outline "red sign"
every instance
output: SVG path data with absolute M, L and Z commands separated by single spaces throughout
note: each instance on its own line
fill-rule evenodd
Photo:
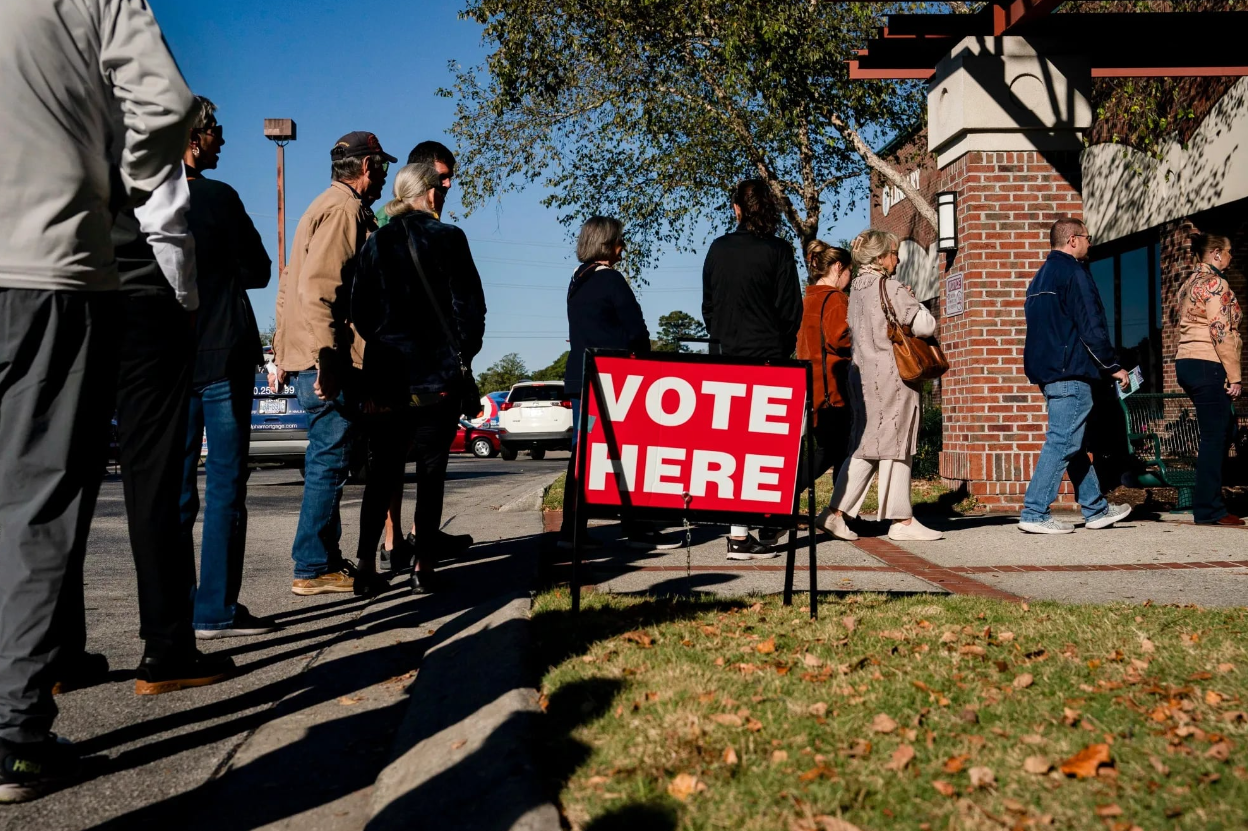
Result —
M 628 504 L 636 507 L 772 514 L 792 513 L 806 402 L 806 368 L 797 366 L 763 366 L 605 357 L 594 358 L 605 401 L 599 402 L 591 381 L 587 378 L 588 439 L 582 480 L 587 504 L 608 505 Z

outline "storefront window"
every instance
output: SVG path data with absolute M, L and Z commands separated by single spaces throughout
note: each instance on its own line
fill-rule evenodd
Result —
M 1159 246 L 1155 241 L 1136 238 L 1092 250 L 1089 266 L 1104 305 L 1110 334 L 1122 362 L 1128 369 L 1138 365 L 1143 372 L 1146 390 L 1158 391 L 1162 389 L 1161 366 L 1161 330 L 1162 322 Z

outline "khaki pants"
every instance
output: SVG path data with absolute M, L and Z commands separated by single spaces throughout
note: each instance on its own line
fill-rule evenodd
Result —
M 840 510 L 852 517 L 857 517 L 871 482 L 878 472 L 879 484 L 878 489 L 879 519 L 904 520 L 912 517 L 910 490 L 911 478 L 911 456 L 901 460 L 869 460 L 851 457 L 839 473 L 830 504 L 831 510 Z

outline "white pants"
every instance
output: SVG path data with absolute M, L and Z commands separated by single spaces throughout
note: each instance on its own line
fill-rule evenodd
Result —
M 831 510 L 840 510 L 852 517 L 857 517 L 872 480 L 878 471 L 879 519 L 904 520 L 912 517 L 911 496 L 911 457 L 900 460 L 868 460 L 851 457 L 838 476 L 830 503 Z

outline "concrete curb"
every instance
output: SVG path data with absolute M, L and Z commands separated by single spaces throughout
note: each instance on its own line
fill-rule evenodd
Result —
M 501 505 L 498 510 L 505 513 L 531 511 L 541 511 L 543 495 L 554 479 L 552 481 L 525 491 L 518 496 Z

